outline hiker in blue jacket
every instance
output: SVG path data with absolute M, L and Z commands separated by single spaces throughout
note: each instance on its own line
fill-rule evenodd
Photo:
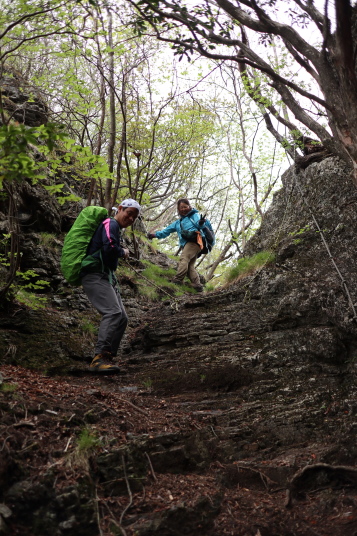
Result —
M 91 371 L 97 373 L 118 373 L 121 369 L 111 362 L 116 355 L 128 322 L 128 318 L 117 285 L 115 274 L 119 258 L 128 258 L 129 250 L 124 247 L 121 240 L 121 230 L 133 224 L 139 214 L 141 207 L 134 199 L 127 199 L 120 203 L 114 218 L 107 218 L 100 223 L 92 238 L 87 250 L 87 255 L 82 263 L 81 274 L 83 287 L 90 301 L 102 316 L 95 351 L 95 356 L 90 366 Z
M 189 200 L 186 198 L 182 198 L 177 201 L 177 210 L 180 217 L 163 230 L 148 234 L 149 239 L 157 238 L 162 239 L 175 232 L 178 234 L 180 247 L 182 251 L 179 262 L 176 275 L 173 280 L 174 283 L 182 284 L 186 274 L 191 282 L 194 289 L 199 292 L 203 292 L 203 287 L 200 281 L 200 277 L 195 268 L 197 256 L 204 247 L 203 240 L 204 236 L 202 230 L 207 223 L 205 218 L 199 215 L 199 213 L 196 209 L 191 207 Z

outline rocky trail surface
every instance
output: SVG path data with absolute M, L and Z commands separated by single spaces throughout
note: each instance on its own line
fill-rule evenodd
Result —
M 116 376 L 51 377 L 9 365 L 2 368 L 4 390 L 0 391 L 1 423 L 1 486 L 4 491 L 0 511 L 2 522 L 0 533 L 28 535 L 53 534 L 199 535 L 250 535 L 353 536 L 357 530 L 357 471 L 353 470 L 357 446 L 351 440 L 356 431 L 356 396 L 332 367 L 323 370 L 307 366 L 297 374 L 288 369 L 279 374 L 266 364 L 264 372 L 254 360 L 244 368 L 216 359 L 197 370 L 195 362 L 185 352 L 184 359 L 166 363 L 164 357 L 154 354 L 142 363 L 139 355 L 128 358 L 123 366 L 127 374 Z M 228 376 L 232 381 L 228 384 L 222 379 Z

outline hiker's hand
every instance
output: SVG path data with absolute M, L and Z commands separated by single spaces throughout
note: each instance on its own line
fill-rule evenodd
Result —
M 129 249 L 125 248 L 123 248 L 124 253 L 124 257 L 126 260 L 129 256 Z
M 148 233 L 147 236 L 148 239 L 151 240 L 155 238 L 156 238 L 156 234 L 150 233 Z
M 203 226 L 206 220 L 205 215 L 202 215 L 201 213 L 200 218 L 199 222 L 198 222 L 200 226 Z

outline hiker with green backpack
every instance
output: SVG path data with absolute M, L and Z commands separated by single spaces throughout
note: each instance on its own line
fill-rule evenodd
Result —
M 215 236 L 211 224 L 207 218 L 199 213 L 196 209 L 191 207 L 189 200 L 186 198 L 182 198 L 177 201 L 177 209 L 179 218 L 173 222 L 163 230 L 148 234 L 149 239 L 157 238 L 162 239 L 175 232 L 178 234 L 180 247 L 182 251 L 176 274 L 172 281 L 178 284 L 182 284 L 186 274 L 191 282 L 194 289 L 198 292 L 202 292 L 203 290 L 199 275 L 195 268 L 196 261 L 199 255 L 208 253 L 212 248 L 215 242 Z
M 120 373 L 119 367 L 113 363 L 113 359 L 117 354 L 118 349 L 128 323 L 128 318 L 119 291 L 115 274 L 120 258 L 124 259 L 129 257 L 129 250 L 123 246 L 121 239 L 121 230 L 133 224 L 140 212 L 141 208 L 138 202 L 132 199 L 127 199 L 121 202 L 114 217 L 110 218 L 105 208 L 90 206 L 83 209 L 66 237 L 62 253 L 61 264 L 62 271 L 68 282 L 75 285 L 82 284 L 85 291 L 90 301 L 102 316 L 95 351 L 95 356 L 90 365 L 90 371 L 97 373 Z

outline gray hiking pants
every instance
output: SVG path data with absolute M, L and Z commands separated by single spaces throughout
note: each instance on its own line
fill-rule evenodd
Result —
M 99 354 L 105 351 L 111 352 L 113 356 L 116 356 L 122 338 L 128 323 L 128 319 L 119 291 L 115 286 L 111 285 L 107 274 L 93 273 L 85 275 L 82 279 L 82 285 L 90 301 L 102 316 L 98 335 L 98 339 L 95 348 L 95 355 Z

